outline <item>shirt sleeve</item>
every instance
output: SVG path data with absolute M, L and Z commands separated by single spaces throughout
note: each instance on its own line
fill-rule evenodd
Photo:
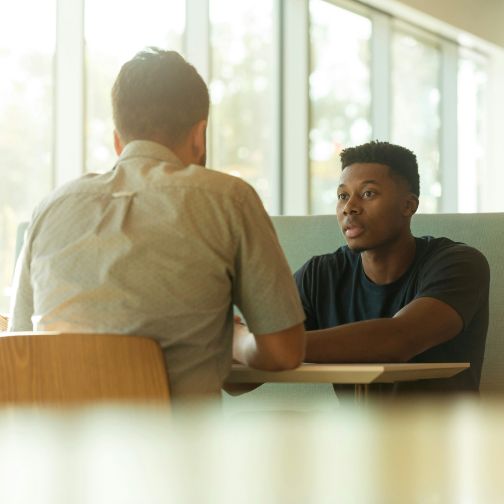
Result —
M 249 185 L 243 187 L 244 197 L 235 213 L 235 226 L 238 242 L 235 264 L 235 276 L 233 280 L 233 303 L 239 308 L 252 332 L 256 334 L 264 334 L 283 330 L 303 322 L 304 314 L 297 289 L 283 251 L 280 245 L 272 223 L 256 193 Z
M 419 289 L 416 297 L 430 297 L 441 300 L 456 310 L 463 320 L 464 327 L 468 326 L 479 309 L 488 298 L 490 274 L 489 266 L 487 260 L 478 250 L 463 244 L 458 244 L 443 249 L 424 264 L 425 272 L 420 281 Z
M 26 238 L 16 265 L 12 287 L 13 292 L 10 309 L 8 331 L 33 331 L 32 318 L 34 308 L 32 284 L 30 278 L 30 248 Z
M 294 277 L 298 290 L 305 315 L 305 330 L 314 330 L 319 329 L 319 325 L 317 321 L 316 312 L 312 301 L 313 271 L 313 267 L 314 257 L 308 261 L 295 272 Z

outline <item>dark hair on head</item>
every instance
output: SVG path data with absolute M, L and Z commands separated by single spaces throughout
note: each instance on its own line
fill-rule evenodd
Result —
M 401 177 L 408 183 L 410 191 L 418 197 L 420 194 L 420 185 L 417 160 L 415 154 L 410 150 L 398 145 L 391 144 L 387 142 L 373 141 L 361 145 L 344 149 L 340 154 L 342 169 L 355 163 L 375 163 L 388 166 L 393 172 Z
M 194 67 L 175 51 L 166 51 L 153 47 L 140 52 L 123 65 L 112 88 L 112 102 L 114 123 L 121 139 L 125 143 L 137 139 L 155 139 L 170 147 L 176 146 L 188 133 L 192 126 L 201 120 L 207 119 L 209 108 L 209 95 L 207 86 Z

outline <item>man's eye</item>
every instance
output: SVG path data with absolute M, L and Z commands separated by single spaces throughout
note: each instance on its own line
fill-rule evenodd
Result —
M 341 193 L 337 195 L 338 200 L 346 200 L 347 198 L 347 194 L 343 193 Z
M 368 199 L 366 198 L 371 198 L 375 193 L 373 191 L 367 190 L 369 191 L 364 191 L 362 195 L 362 197 Z

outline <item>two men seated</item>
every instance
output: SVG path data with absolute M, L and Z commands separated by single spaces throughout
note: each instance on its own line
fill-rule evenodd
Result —
M 418 206 L 419 188 L 418 169 L 413 152 L 381 141 L 342 151 L 343 168 L 338 193 L 337 216 L 348 245 L 330 254 L 313 258 L 292 276 L 270 220 L 253 188 L 238 178 L 206 169 L 206 130 L 209 108 L 208 89 L 194 68 L 175 52 L 152 49 L 142 52 L 123 65 L 112 90 L 117 163 L 109 173 L 87 175 L 54 191 L 36 208 L 16 270 L 10 330 L 48 330 L 117 332 L 155 337 L 164 348 L 173 396 L 218 395 L 233 359 L 256 368 L 272 370 L 292 369 L 305 360 L 318 362 L 471 361 L 471 373 L 445 386 L 459 390 L 478 390 L 488 317 L 489 268 L 483 256 L 473 248 L 442 238 L 414 238 L 409 223 Z M 233 323 L 233 304 L 239 308 L 248 326 Z

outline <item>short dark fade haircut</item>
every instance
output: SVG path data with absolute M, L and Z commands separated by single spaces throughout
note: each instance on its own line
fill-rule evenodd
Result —
M 410 150 L 401 146 L 379 141 L 372 141 L 361 145 L 344 149 L 340 154 L 342 169 L 355 163 L 375 163 L 388 166 L 393 172 L 401 177 L 408 183 L 410 191 L 418 197 L 420 194 L 420 184 L 417 160 L 416 155 Z
M 209 108 L 209 95 L 207 86 L 194 67 L 175 51 L 166 51 L 152 46 L 135 55 L 132 59 L 123 65 L 112 88 L 112 102 L 114 123 L 121 140 L 125 143 L 137 139 L 160 139 L 168 146 L 173 147 L 180 143 L 197 122 L 207 119 Z

